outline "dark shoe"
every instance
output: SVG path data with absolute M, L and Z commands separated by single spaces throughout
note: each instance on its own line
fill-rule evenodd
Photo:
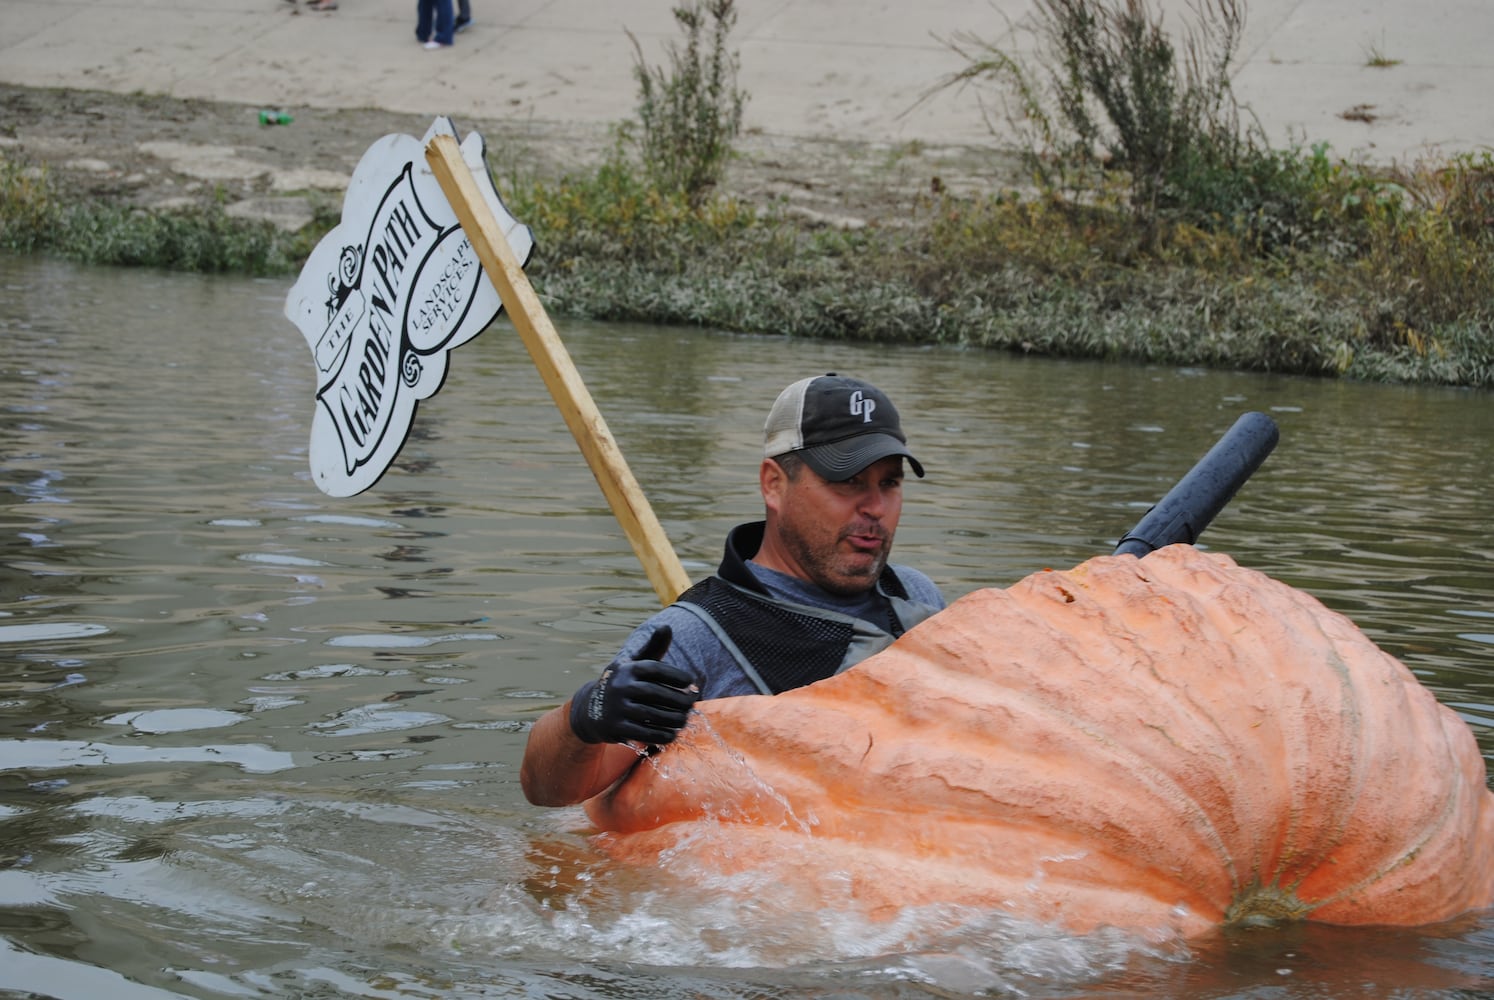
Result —
M 472 19 L 470 18 L 464 20 L 456 20 L 454 27 L 454 32 L 459 33 L 465 31 L 472 23 Z

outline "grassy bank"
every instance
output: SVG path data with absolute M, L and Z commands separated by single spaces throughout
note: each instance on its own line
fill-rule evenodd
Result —
M 1226 74 L 1242 15 L 1238 0 L 1211 0 L 1201 34 L 1175 43 L 1144 3 L 1109 0 L 1039 0 L 1042 63 L 1030 66 L 967 38 L 969 70 L 952 83 L 995 76 L 1019 99 L 1028 177 L 1019 188 L 952 195 L 935 183 L 888 216 L 894 223 L 836 227 L 809 223 L 778 201 L 748 200 L 731 190 L 729 165 L 746 95 L 735 89 L 735 58 L 727 52 L 733 0 L 688 0 L 675 10 L 686 39 L 663 67 L 647 66 L 638 49 L 639 119 L 623 126 L 611 154 L 564 177 L 535 177 L 500 169 L 499 187 L 509 205 L 537 236 L 530 278 L 554 315 L 695 325 L 796 337 L 950 345 L 1051 355 L 1486 388 L 1494 387 L 1494 156 L 1486 153 L 1393 167 L 1344 162 L 1325 148 L 1270 149 L 1233 102 Z M 45 167 L 0 156 L 0 249 L 100 263 L 290 276 L 336 219 L 330 213 L 295 234 L 229 216 L 220 205 L 150 213 L 70 190 Z
M 1322 151 L 1270 154 L 1278 191 L 1291 181 L 1297 196 L 1272 206 L 1253 196 L 1250 211 L 1214 216 L 1205 225 L 1177 217 L 1141 227 L 1122 195 L 1079 201 L 1050 192 L 959 198 L 931 195 L 910 207 L 909 224 L 844 231 L 807 228 L 780 214 L 722 197 L 694 210 L 683 199 L 661 196 L 616 164 L 610 170 L 508 192 L 518 213 L 535 227 L 543 252 L 531 269 L 550 306 L 559 313 L 865 341 L 950 344 L 1044 354 L 1485 387 L 1494 385 L 1494 169 L 1489 157 L 1458 159 L 1391 175 L 1333 163 Z
M 696 325 L 809 338 L 957 345 L 1070 357 L 1089 357 L 1393 381 L 1494 388 L 1494 161 L 1470 156 L 1395 174 L 1331 163 L 1319 153 L 1276 153 L 1282 170 L 1300 171 L 1304 185 L 1300 202 L 1207 226 L 1179 220 L 1145 233 L 1121 198 L 1076 201 L 1051 192 L 956 198 L 931 194 L 910 205 L 900 224 L 844 230 L 812 227 L 770 205 L 751 205 L 723 193 L 692 206 L 684 196 L 660 194 L 621 161 L 558 180 L 503 183 L 505 200 L 536 232 L 538 249 L 529 272 L 548 309 L 556 315 Z M 292 275 L 334 219 L 326 218 L 293 235 L 213 209 L 150 213 L 76 197 L 32 164 L 0 161 L 0 247 L 13 252 L 56 254 L 83 262 L 264 275 Z

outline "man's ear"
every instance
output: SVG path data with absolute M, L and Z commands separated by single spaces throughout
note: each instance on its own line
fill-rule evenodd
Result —
M 780 465 L 771 458 L 765 458 L 759 467 L 760 487 L 767 511 L 775 513 L 779 510 L 784 493 L 788 485 L 788 476 Z

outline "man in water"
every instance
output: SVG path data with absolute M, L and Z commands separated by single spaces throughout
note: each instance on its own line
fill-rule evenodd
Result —
M 531 732 L 520 771 L 523 790 L 530 803 L 552 807 L 577 803 L 602 792 L 623 776 L 645 751 L 674 741 L 696 700 L 754 693 L 774 694 L 828 677 L 875 653 L 946 604 L 936 585 L 923 572 L 887 563 L 902 508 L 904 461 L 921 478 L 924 469 L 909 450 L 896 408 L 882 392 L 867 382 L 833 374 L 802 379 L 784 390 L 773 405 L 764 429 L 764 457 L 758 470 L 766 520 L 737 526 L 729 533 L 719 570 L 638 627 L 599 678 L 582 686 L 567 703 L 539 718 Z

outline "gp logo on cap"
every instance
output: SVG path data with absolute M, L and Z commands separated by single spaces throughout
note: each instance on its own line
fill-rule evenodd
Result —
M 876 401 L 865 397 L 863 391 L 858 389 L 850 395 L 850 411 L 852 415 L 862 416 L 864 423 L 871 423 L 873 414 L 876 408 Z

